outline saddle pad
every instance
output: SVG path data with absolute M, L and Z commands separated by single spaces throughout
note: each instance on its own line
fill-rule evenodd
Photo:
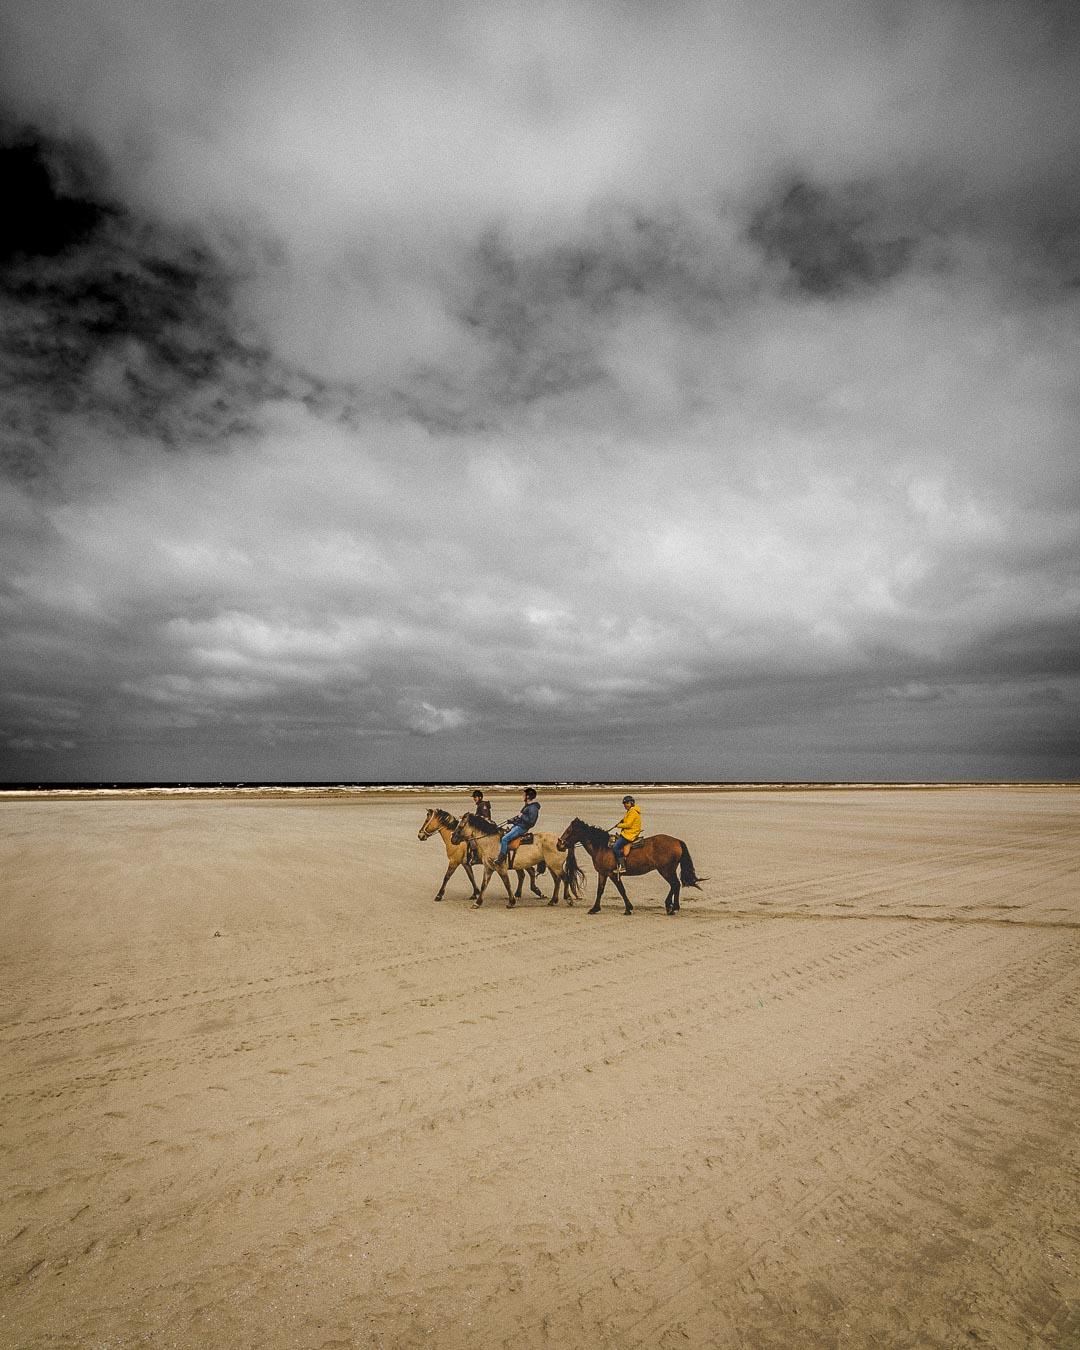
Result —
M 530 844 L 534 842 L 534 837 L 532 833 L 527 833 L 524 835 L 519 837 L 511 842 L 510 848 L 512 850 L 519 845 Z

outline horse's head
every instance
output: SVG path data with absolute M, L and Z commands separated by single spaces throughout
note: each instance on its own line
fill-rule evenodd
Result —
M 459 845 L 466 840 L 471 838 L 474 832 L 471 825 L 471 813 L 467 813 L 456 825 L 451 836 L 451 843 L 455 845 Z
M 423 841 L 439 831 L 447 827 L 453 827 L 457 825 L 457 820 L 446 811 L 432 807 L 428 811 L 424 821 L 418 832 L 418 840 Z
M 557 842 L 557 849 L 561 852 L 567 851 L 568 847 L 577 842 L 581 839 L 580 828 L 583 823 L 579 818 L 574 818 L 560 836 Z

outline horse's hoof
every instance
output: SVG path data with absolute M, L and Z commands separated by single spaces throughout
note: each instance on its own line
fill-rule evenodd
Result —
M 547 903 L 548 907 L 552 907 L 557 906 L 558 902 L 557 898 L 551 898 Z
M 473 901 L 471 908 L 478 909 L 482 907 L 482 900 L 478 899 Z
M 599 907 L 593 907 L 588 910 L 586 914 L 593 915 L 600 913 Z

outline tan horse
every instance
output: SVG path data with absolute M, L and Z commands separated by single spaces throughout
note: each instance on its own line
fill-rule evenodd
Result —
M 488 884 L 493 873 L 497 873 L 503 882 L 508 896 L 507 907 L 514 907 L 517 899 L 511 892 L 508 872 L 510 868 L 520 873 L 533 868 L 540 870 L 545 863 L 554 881 L 553 895 L 547 904 L 554 907 L 559 901 L 561 884 L 563 901 L 570 907 L 580 898 L 581 871 L 573 854 L 559 850 L 556 835 L 544 832 L 533 832 L 533 842 L 519 844 L 510 855 L 509 865 L 498 861 L 502 833 L 498 826 L 471 813 L 467 813 L 450 836 L 454 842 L 473 841 L 484 867 L 484 877 L 479 894 L 473 901 L 474 907 L 480 907 Z M 519 880 L 518 896 L 522 888 Z
M 471 847 L 467 841 L 453 843 L 452 836 L 459 823 L 458 819 L 445 811 L 433 808 L 428 811 L 417 837 L 422 842 L 437 832 L 442 836 L 448 862 L 448 866 L 438 892 L 434 899 L 441 902 L 444 898 L 446 885 L 458 867 L 464 867 L 472 888 L 472 897 L 475 901 L 481 893 L 476 884 L 469 855 Z M 535 867 L 526 868 L 533 894 L 542 895 L 535 878 Z M 517 898 L 520 898 L 525 875 L 523 870 L 518 877 Z
M 685 842 L 668 835 L 648 836 L 634 842 L 624 853 L 624 868 L 622 874 L 618 869 L 618 860 L 610 844 L 608 831 L 575 818 L 558 840 L 558 848 L 572 854 L 574 845 L 580 842 L 589 854 L 598 876 L 596 899 L 587 914 L 599 913 L 601 898 L 608 879 L 612 880 L 624 903 L 624 913 L 630 915 L 633 909 L 621 880 L 621 875 L 634 876 L 657 870 L 669 884 L 669 892 L 665 900 L 665 910 L 669 916 L 680 911 L 679 894 L 682 887 L 698 887 L 701 880 L 696 874 L 693 862 Z

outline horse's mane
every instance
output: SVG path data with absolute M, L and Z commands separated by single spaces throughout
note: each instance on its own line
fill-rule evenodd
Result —
M 459 822 L 457 818 L 445 810 L 437 809 L 433 809 L 433 816 L 440 824 L 451 829 L 456 828 Z
M 591 825 L 578 818 L 576 822 L 589 843 L 597 847 L 607 845 L 610 833 L 607 829 Z
M 473 813 L 467 813 L 463 819 L 463 822 L 467 822 L 477 829 L 481 833 L 491 835 L 501 835 L 500 827 L 492 822 Z

